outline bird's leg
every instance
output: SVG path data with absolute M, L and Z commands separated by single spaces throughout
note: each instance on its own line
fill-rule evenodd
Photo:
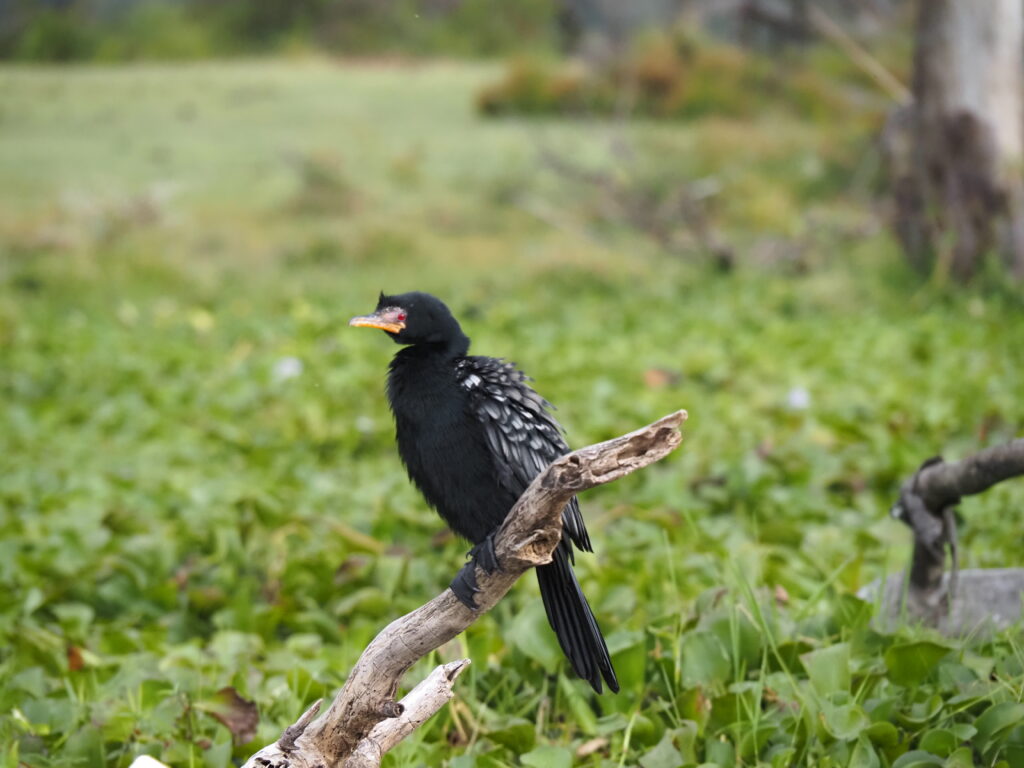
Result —
M 496 555 L 492 532 L 484 540 L 474 546 L 467 554 L 469 560 L 460 570 L 450 584 L 450 588 L 458 599 L 469 609 L 476 610 L 475 594 L 480 591 L 477 582 L 475 569 L 477 564 L 485 574 L 491 574 L 501 568 Z
M 470 610 L 478 610 L 474 595 L 479 592 L 475 571 L 476 563 L 471 559 L 458 572 L 450 584 L 450 588 L 458 600 Z
M 479 565 L 486 574 L 491 574 L 500 569 L 500 565 L 497 558 L 494 542 L 494 531 L 482 541 L 473 547 L 468 554 L 472 561 Z

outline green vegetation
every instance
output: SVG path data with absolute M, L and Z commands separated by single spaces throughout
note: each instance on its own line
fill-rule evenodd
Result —
M 782 112 L 848 132 L 880 120 L 889 104 L 877 94 L 877 86 L 865 77 L 864 73 L 827 46 L 814 46 L 799 54 L 781 58 L 778 54 L 759 53 L 709 40 L 694 30 L 684 27 L 668 31 L 649 32 L 620 54 L 598 64 L 523 57 L 513 61 L 501 79 L 478 93 L 478 108 L 487 115 L 581 114 L 616 115 L 624 113 L 657 118 L 691 119 L 712 115 L 733 118 L 751 118 L 769 111 Z M 879 46 L 887 53 L 904 53 L 902 45 Z
M 335 55 L 479 57 L 501 55 L 523 50 L 552 51 L 557 44 L 556 4 L 550 0 L 517 0 L 512 4 L 485 0 L 464 0 L 454 3 L 429 0 L 273 0 L 147 0 L 143 2 L 116 3 L 75 0 L 64 3 L 38 3 L 27 0 L 14 0 L 0 11 L 0 59 L 46 62 L 88 61 L 191 60 L 243 55 L 319 51 Z
M 0 69 L 0 478 L 0 763 L 6 766 L 124 766 L 144 751 L 177 766 L 225 766 L 249 753 L 218 720 L 234 688 L 261 711 L 254 744 L 270 741 L 314 698 L 332 694 L 367 641 L 390 620 L 443 590 L 465 553 L 409 485 L 396 456 L 382 386 L 393 345 L 379 334 L 349 332 L 347 317 L 372 307 L 378 290 L 427 289 L 445 298 L 462 317 L 477 351 L 517 359 L 556 405 L 574 446 L 608 438 L 682 406 L 690 410 L 683 448 L 663 463 L 581 499 L 598 554 L 579 558 L 578 572 L 612 647 L 624 692 L 598 698 L 567 674 L 529 578 L 491 614 L 408 676 L 412 683 L 440 660 L 472 656 L 453 703 L 387 758 L 390 766 L 786 766 L 1017 766 L 1024 760 L 1024 655 L 1019 634 L 945 640 L 911 627 L 891 636 L 874 632 L 857 588 L 906 564 L 910 536 L 886 514 L 901 480 L 929 455 L 955 456 L 1016 435 L 1024 414 L 1022 301 L 999 286 L 921 289 L 871 215 L 867 150 L 784 114 L 615 127 L 596 121 L 495 121 L 476 117 L 472 96 L 498 69 L 463 65 L 344 67 L 313 61 L 145 68 Z M 536 163 L 539 142 L 598 169 L 609 166 L 608 134 L 624 129 L 646 180 L 716 178 L 715 223 L 739 250 L 738 268 L 726 275 L 660 250 L 634 229 L 596 218 Z M 1019 565 L 1022 484 L 1009 483 L 963 503 L 962 561 L 973 567 Z

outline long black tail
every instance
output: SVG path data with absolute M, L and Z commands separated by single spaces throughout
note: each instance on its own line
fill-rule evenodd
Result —
M 557 637 L 561 646 L 577 675 L 589 682 L 596 692 L 602 693 L 602 677 L 612 692 L 619 692 L 619 686 L 603 636 L 570 565 L 571 545 L 563 539 L 555 550 L 552 562 L 536 568 L 540 589 L 549 622 Z

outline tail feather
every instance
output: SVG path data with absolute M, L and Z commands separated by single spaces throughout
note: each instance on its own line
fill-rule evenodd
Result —
M 589 682 L 596 692 L 602 693 L 602 677 L 612 692 L 618 692 L 619 686 L 603 636 L 571 567 L 571 546 L 564 539 L 555 550 L 552 563 L 536 568 L 541 593 L 549 622 L 576 674 Z

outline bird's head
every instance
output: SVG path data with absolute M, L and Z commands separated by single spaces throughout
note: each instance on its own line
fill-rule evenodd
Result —
M 419 291 L 395 295 L 386 295 L 381 292 L 376 309 L 372 314 L 354 317 L 349 322 L 349 326 L 376 328 L 383 330 L 397 343 L 405 345 L 427 344 L 461 348 L 458 353 L 464 353 L 468 347 L 468 340 L 463 333 L 460 326 L 446 305 L 434 296 Z

